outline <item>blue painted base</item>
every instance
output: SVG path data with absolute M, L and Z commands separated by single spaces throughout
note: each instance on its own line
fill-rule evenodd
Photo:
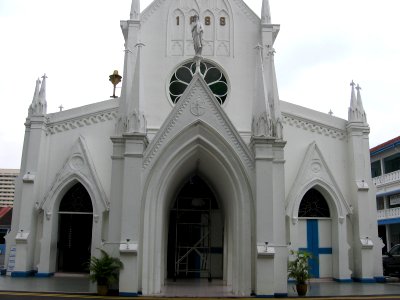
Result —
M 288 294 L 286 293 L 276 293 L 273 295 L 253 295 L 255 294 L 251 295 L 254 296 L 256 298 L 287 298 L 288 296 Z
M 15 271 L 11 273 L 11 277 L 29 277 L 34 275 L 35 273 L 35 271 L 33 270 L 29 271 Z
M 6 275 L 7 271 L 6 269 L 1 269 L 0 271 L 0 275 Z
M 375 279 L 377 283 L 385 283 L 386 282 L 386 278 L 382 276 L 378 277 L 374 277 L 374 279 Z
M 350 278 L 346 279 L 334 278 L 332 279 L 336 282 L 343 283 L 351 283 L 354 281 Z
M 54 273 L 37 273 L 36 272 L 35 277 L 42 278 L 46 278 L 54 276 Z
M 276 293 L 274 294 L 275 298 L 287 298 L 288 297 L 288 293 Z
M 137 297 L 138 295 L 138 293 L 122 292 L 121 292 L 118 294 L 122 297 Z
M 376 280 L 373 278 L 352 278 L 354 282 L 365 283 L 376 283 Z

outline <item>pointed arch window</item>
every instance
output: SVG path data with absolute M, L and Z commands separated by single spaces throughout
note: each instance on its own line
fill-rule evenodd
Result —
M 304 196 L 300 204 L 298 215 L 298 217 L 311 218 L 330 218 L 330 210 L 328 204 L 323 196 L 318 190 L 314 189 L 310 189 Z
M 59 212 L 70 212 L 89 213 L 93 213 L 93 209 L 90 196 L 85 188 L 81 183 L 77 183 L 67 192 L 60 203 Z

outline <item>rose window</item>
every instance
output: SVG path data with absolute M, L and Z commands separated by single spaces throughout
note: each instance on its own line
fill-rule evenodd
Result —
M 228 86 L 226 77 L 223 73 L 218 67 L 211 63 L 207 62 L 201 62 L 200 67 L 200 71 L 205 81 L 210 89 L 213 93 L 216 98 L 221 105 L 225 102 L 228 92 Z M 169 83 L 169 93 L 171 101 L 176 104 L 190 83 L 194 75 L 196 70 L 196 66 L 195 62 L 188 62 L 178 67 L 172 76 Z

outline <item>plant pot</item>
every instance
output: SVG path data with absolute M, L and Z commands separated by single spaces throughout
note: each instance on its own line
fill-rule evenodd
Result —
M 307 292 L 307 284 L 305 283 L 300 283 L 296 284 L 296 289 L 299 296 L 305 296 Z
M 106 296 L 108 293 L 108 286 L 106 285 L 98 284 L 97 287 L 97 291 L 98 295 L 102 296 Z

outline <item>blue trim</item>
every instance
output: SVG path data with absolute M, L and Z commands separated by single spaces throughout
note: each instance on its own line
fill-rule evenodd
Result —
M 124 297 L 138 297 L 138 293 L 123 292 L 119 292 L 119 296 Z
M 400 142 L 398 141 L 396 142 L 395 142 L 385 146 L 386 147 L 379 148 L 373 152 L 370 152 L 370 156 L 374 156 L 378 154 L 394 148 L 399 145 L 400 145 Z
M 276 293 L 273 295 L 255 295 L 255 298 L 286 298 L 288 297 L 288 293 Z
M 354 283 L 355 282 L 364 283 L 376 283 L 376 280 L 373 278 L 353 278 Z
M 46 278 L 54 276 L 54 272 L 50 273 L 37 273 L 36 272 L 35 277 L 42 278 Z
M 333 277 L 333 281 L 341 283 L 351 283 L 354 281 L 350 278 L 346 279 L 334 278 Z
M 376 195 L 376 197 L 388 196 L 400 193 L 400 189 L 397 189 L 392 191 L 380 193 L 378 192 Z
M 274 296 L 276 298 L 287 298 L 288 297 L 288 293 L 275 293 Z
M 385 283 L 386 282 L 386 278 L 383 276 L 378 276 L 373 278 L 375 279 L 377 283 Z
M 7 271 L 7 269 L 0 269 L 0 275 L 6 275 Z
M 288 283 L 296 283 L 296 280 L 294 279 L 289 278 L 288 281 Z
M 384 225 L 395 224 L 400 223 L 400 218 L 390 218 L 392 219 L 388 219 L 378 220 L 378 225 Z
M 36 272 L 32 270 L 30 271 L 15 271 L 11 273 L 11 277 L 29 277 L 34 275 L 35 273 Z

